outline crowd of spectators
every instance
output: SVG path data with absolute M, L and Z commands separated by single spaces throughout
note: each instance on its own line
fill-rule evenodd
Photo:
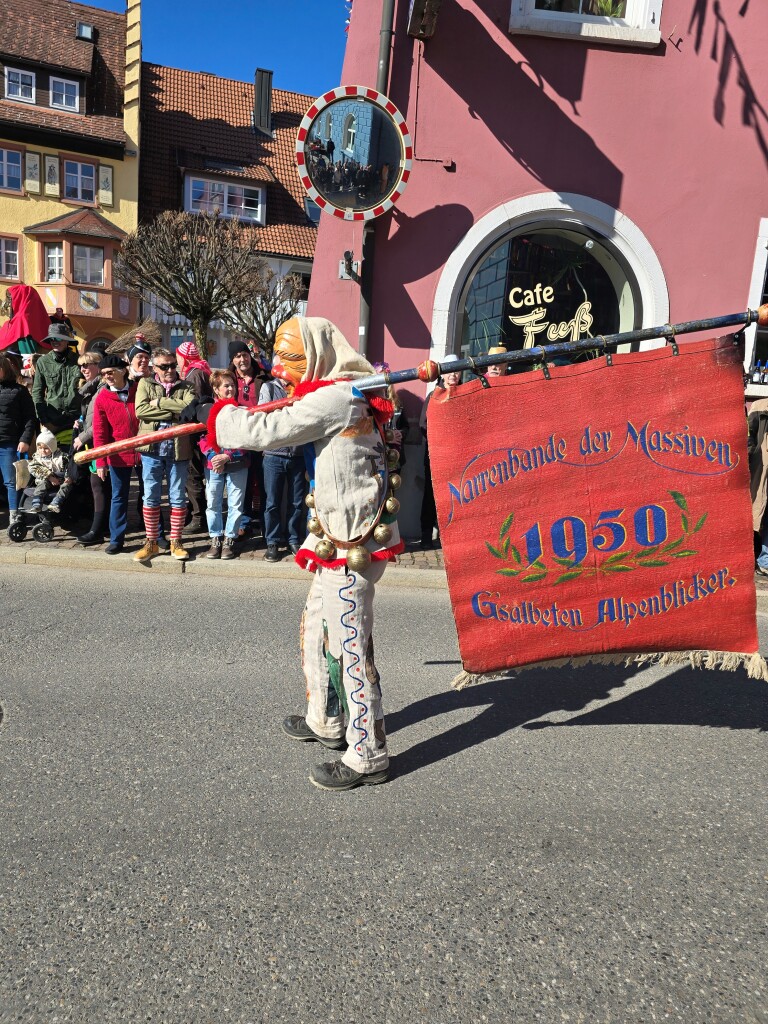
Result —
M 279 561 L 290 552 L 296 553 L 306 534 L 306 476 L 302 449 L 281 449 L 267 454 L 216 449 L 205 434 L 184 434 L 76 464 L 75 453 L 178 425 L 182 411 L 195 398 L 234 398 L 240 406 L 251 407 L 285 397 L 284 385 L 270 377 L 268 367 L 245 342 L 230 343 L 228 368 L 212 369 L 191 341 L 185 341 L 174 351 L 150 347 L 140 332 L 124 354 L 88 351 L 78 356 L 71 330 L 64 321 L 53 321 L 45 340 L 51 351 L 29 357 L 10 350 L 0 355 L 0 464 L 11 528 L 32 515 L 55 525 L 88 521 L 90 527 L 76 538 L 86 548 L 106 543 L 105 552 L 116 556 L 125 548 L 132 486 L 143 525 L 144 542 L 132 558 L 147 563 L 164 550 L 179 561 L 189 558 L 183 532 L 207 530 L 210 543 L 208 559 L 236 558 L 239 543 L 264 541 L 267 561 Z M 164 518 L 164 494 L 168 509 Z

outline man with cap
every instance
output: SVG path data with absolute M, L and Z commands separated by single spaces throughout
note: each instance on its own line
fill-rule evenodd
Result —
M 51 351 L 41 356 L 37 363 L 32 392 L 36 414 L 41 424 L 55 434 L 60 443 L 70 444 L 73 425 L 80 413 L 80 402 L 78 392 L 79 371 L 77 354 L 68 349 L 74 337 L 64 323 L 52 323 L 45 339 L 51 346 Z
M 496 363 L 487 367 L 485 376 L 488 378 L 500 377 L 506 375 L 508 367 L 506 363 Z M 488 349 L 488 355 L 501 355 L 507 353 L 507 349 L 503 346 L 493 346 Z

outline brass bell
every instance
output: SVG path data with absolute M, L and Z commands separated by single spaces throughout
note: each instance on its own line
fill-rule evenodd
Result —
M 371 556 L 368 550 L 364 546 L 357 545 L 347 551 L 346 560 L 348 568 L 356 572 L 363 572 L 370 566 L 371 560 Z
M 331 541 L 326 538 L 319 541 L 315 546 L 314 550 L 317 557 L 324 561 L 329 561 L 333 559 L 336 553 L 336 547 Z
M 387 429 L 384 434 L 386 442 L 390 444 L 394 441 L 395 437 L 394 431 L 391 429 Z
M 380 544 L 386 544 L 392 539 L 392 529 L 389 525 L 380 522 L 375 528 L 373 534 L 375 541 Z
M 396 473 L 391 473 L 388 480 L 390 488 L 394 491 L 400 488 L 402 481 L 400 474 Z
M 392 448 L 387 450 L 387 464 L 389 469 L 395 469 L 399 465 L 400 459 L 400 454 L 396 449 Z
M 389 513 L 395 515 L 400 511 L 400 501 L 391 494 L 385 501 L 385 510 Z
M 315 500 L 314 493 L 310 491 L 305 498 L 305 503 L 308 508 L 315 508 Z
M 307 527 L 310 533 L 314 534 L 315 536 L 322 537 L 324 533 L 323 527 L 320 521 L 317 517 L 311 516 L 308 521 Z

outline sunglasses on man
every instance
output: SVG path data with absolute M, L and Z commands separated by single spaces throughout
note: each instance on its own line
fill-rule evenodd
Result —
M 156 370 L 166 371 L 171 370 L 176 368 L 176 363 L 154 363 Z

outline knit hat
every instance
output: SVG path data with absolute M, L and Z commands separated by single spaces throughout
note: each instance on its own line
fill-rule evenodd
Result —
M 444 367 L 446 363 L 459 362 L 459 357 L 454 354 L 448 354 L 443 357 L 442 364 Z
M 494 355 L 507 354 L 508 350 L 503 346 L 493 346 L 488 349 L 488 355 Z
M 99 364 L 99 371 L 102 372 L 106 369 L 119 369 L 125 371 L 127 370 L 127 366 L 124 360 L 115 354 L 105 354 Z
M 127 358 L 130 363 L 137 355 L 142 354 L 151 357 L 151 347 L 143 338 L 143 336 L 137 336 L 136 340 L 132 346 L 127 351 Z
M 196 345 L 192 340 L 188 340 L 181 343 L 176 350 L 179 355 L 186 361 L 193 359 L 197 359 L 199 356 L 198 350 Z
M 37 444 L 42 444 L 46 446 L 54 453 L 58 450 L 58 443 L 54 434 L 46 428 L 43 428 L 37 436 Z
M 229 359 L 232 361 L 235 355 L 241 352 L 245 352 L 251 355 L 251 351 L 248 346 L 244 341 L 234 341 L 229 343 L 228 350 Z

